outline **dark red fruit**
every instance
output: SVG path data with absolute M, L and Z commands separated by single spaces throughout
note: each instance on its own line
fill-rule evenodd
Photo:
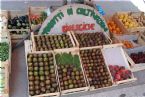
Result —
M 119 81 L 128 79 L 132 77 L 132 75 L 131 71 L 127 69 L 123 66 L 118 66 L 116 65 L 112 66 L 114 65 L 109 65 L 109 68 L 112 76 L 114 80 L 115 81 Z

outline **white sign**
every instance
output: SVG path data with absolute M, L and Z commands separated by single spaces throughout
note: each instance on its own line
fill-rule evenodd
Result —
M 59 8 L 52 13 L 45 21 L 42 25 L 41 30 L 40 28 L 39 34 L 58 34 L 63 33 L 69 31 L 75 31 L 80 32 L 78 31 L 85 32 L 93 31 L 98 32 L 108 32 L 108 28 L 104 19 L 97 11 L 97 10 L 89 6 L 81 4 L 70 4 L 72 5 L 67 5 Z

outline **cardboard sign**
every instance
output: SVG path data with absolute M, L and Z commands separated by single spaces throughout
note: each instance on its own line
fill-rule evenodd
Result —
M 39 34 L 60 34 L 64 32 L 71 31 L 81 31 L 86 32 L 84 31 L 90 32 L 94 31 L 101 32 L 108 32 L 108 28 L 105 21 L 101 15 L 97 12 L 97 10 L 89 6 L 81 4 L 70 4 L 72 5 L 67 5 L 59 8 L 51 14 L 50 15 L 45 21 L 42 25 L 41 30 L 40 28 Z

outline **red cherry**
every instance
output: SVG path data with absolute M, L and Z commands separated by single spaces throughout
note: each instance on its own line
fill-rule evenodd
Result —
M 115 78 L 118 82 L 121 78 L 120 74 L 116 74 L 115 77 Z

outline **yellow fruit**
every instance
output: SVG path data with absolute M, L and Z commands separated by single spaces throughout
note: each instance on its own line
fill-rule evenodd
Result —
M 127 28 L 129 27 L 125 25 L 125 28 Z
M 119 19 L 123 19 L 125 17 L 121 14 L 117 17 L 119 17 Z
M 125 23 L 126 21 L 126 19 L 123 19 L 122 22 Z
M 129 24 L 129 22 L 125 22 L 125 25 L 128 26 Z
M 128 14 L 124 14 L 124 17 L 128 17 Z
M 127 17 L 130 19 L 132 19 L 132 17 L 130 16 Z

